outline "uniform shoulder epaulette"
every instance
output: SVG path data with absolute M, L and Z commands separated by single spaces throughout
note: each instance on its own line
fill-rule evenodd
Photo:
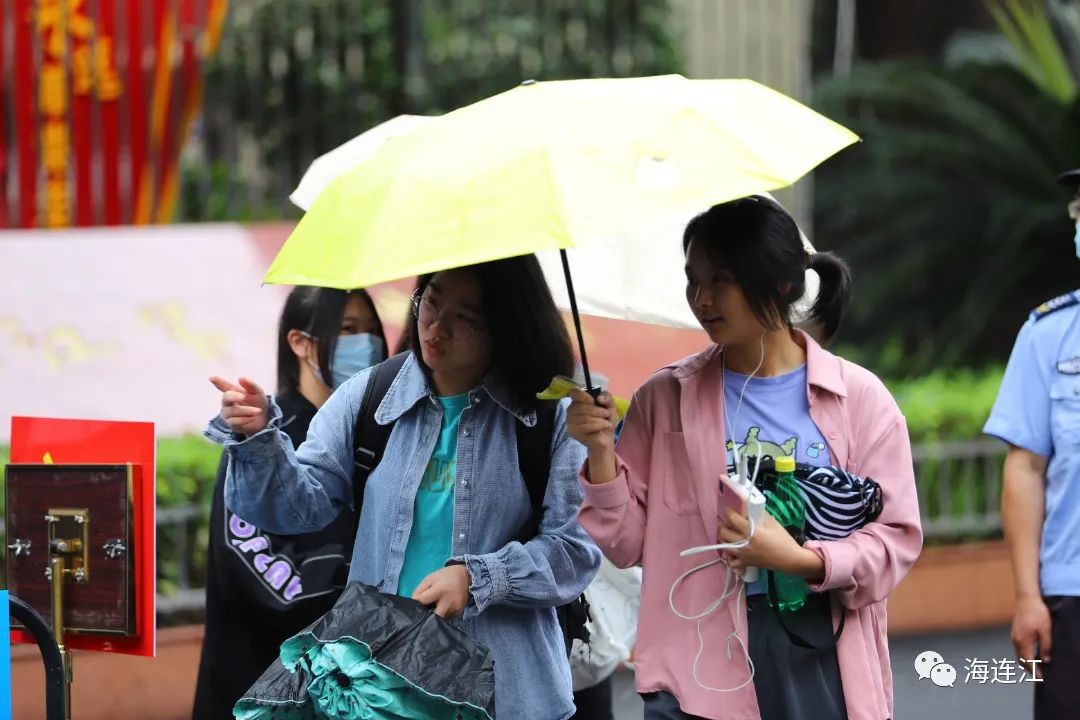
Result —
M 1080 291 L 1074 291 L 1054 298 L 1044 303 L 1033 310 L 1030 315 L 1030 320 L 1037 321 L 1060 310 L 1080 304 Z

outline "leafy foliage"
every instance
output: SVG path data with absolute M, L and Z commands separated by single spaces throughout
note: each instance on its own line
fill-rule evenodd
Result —
M 927 373 L 934 368 L 1002 362 L 1030 308 L 1077 285 L 1069 244 L 1072 229 L 1064 211 L 1069 194 L 1054 181 L 1059 172 L 1080 165 L 1080 101 L 1080 4 L 1072 0 L 985 0 L 1000 32 L 974 43 L 967 37 L 957 39 L 966 49 L 963 62 L 945 66 L 914 62 L 863 64 L 849 76 L 828 78 L 815 89 L 818 107 L 860 134 L 864 143 L 827 164 L 817 175 L 815 218 L 819 244 L 836 246 L 853 264 L 858 282 L 856 300 L 843 340 L 860 348 L 865 363 L 889 376 Z
M 869 365 L 888 375 L 922 373 L 937 368 L 1004 360 L 1026 312 L 1041 302 L 1076 285 L 1076 271 L 1071 258 L 1071 227 L 1064 208 L 1069 196 L 1054 181 L 1063 169 L 1080 165 L 1080 105 L 1062 105 L 1013 68 L 1001 65 L 936 68 L 922 64 L 893 62 L 860 66 L 849 77 L 828 79 L 817 87 L 817 106 L 858 133 L 864 142 L 826 165 L 817 175 L 815 219 L 818 244 L 837 248 L 853 264 L 857 284 L 855 300 L 842 340 L 880 353 Z
M 164 507 L 193 503 L 209 507 L 222 448 L 198 436 L 185 436 L 176 438 L 161 438 L 157 445 L 157 502 Z
M 991 410 L 1001 383 L 1003 368 L 998 365 L 979 371 L 963 369 L 950 371 L 940 370 L 927 375 L 909 380 L 887 383 L 907 421 L 912 444 L 978 439 Z
M 1066 49 L 1059 40 L 1054 25 L 1064 26 L 1062 37 L 1067 45 L 1070 41 L 1070 28 L 1065 25 L 1067 14 L 1055 3 L 1048 4 L 1043 0 L 987 0 L 986 4 L 998 27 L 1014 50 L 1027 77 L 1048 95 L 1066 104 L 1076 100 L 1078 92 L 1078 73 L 1075 66 L 1070 67 Z

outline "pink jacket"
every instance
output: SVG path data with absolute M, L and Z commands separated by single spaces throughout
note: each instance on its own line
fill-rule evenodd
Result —
M 669 590 L 679 575 L 710 558 L 709 553 L 681 558 L 682 549 L 715 543 L 721 508 L 733 502 L 733 492 L 719 493 L 719 477 L 726 469 L 722 373 L 718 347 L 714 346 L 658 372 L 637 391 L 620 438 L 617 479 L 607 484 L 591 485 L 582 473 L 585 500 L 579 520 L 614 564 L 624 567 L 640 564 L 645 572 L 635 657 L 638 691 L 666 690 L 676 695 L 684 712 L 715 720 L 757 720 L 759 713 L 753 686 L 722 693 L 702 689 L 693 681 L 692 668 L 699 643 L 694 622 L 678 618 L 669 607 Z M 849 720 L 882 720 L 893 717 L 892 681 L 886 632 L 886 598 L 916 560 L 923 542 L 906 421 L 888 391 L 873 374 L 824 350 L 804 334 L 806 346 L 809 413 L 827 441 L 833 463 L 878 482 L 884 494 L 881 516 L 841 541 L 805 543 L 825 560 L 825 580 L 813 590 L 833 590 L 834 627 L 843 611 L 847 623 L 836 648 Z M 725 640 L 737 623 L 745 641 L 745 603 L 736 604 L 733 593 L 724 605 L 701 623 L 705 649 L 697 666 L 702 684 L 720 688 L 735 688 L 749 677 L 744 653 L 739 643 L 732 643 L 732 659 L 727 658 Z M 726 568 L 721 564 L 692 575 L 678 590 L 674 601 L 682 614 L 698 614 L 722 594 Z

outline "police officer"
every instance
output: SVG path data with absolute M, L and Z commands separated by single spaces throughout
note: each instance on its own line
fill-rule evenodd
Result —
M 1016 606 L 1011 635 L 1016 651 L 1028 674 L 1037 673 L 1044 681 L 1035 686 L 1035 720 L 1076 718 L 1080 702 L 1080 480 L 1080 289 L 1053 299 L 1035 309 L 1018 334 L 999 393 L 984 432 L 1009 444 L 1004 466 L 1002 514 L 1005 537 L 1013 565 L 1016 588 Z M 1063 174 L 1058 179 L 1075 193 L 1068 212 L 1076 227 L 1076 254 L 1080 255 L 1080 168 Z

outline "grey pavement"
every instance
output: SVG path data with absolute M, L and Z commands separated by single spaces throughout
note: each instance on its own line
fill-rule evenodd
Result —
M 890 637 L 890 652 L 894 686 L 895 720 L 1026 720 L 1032 717 L 1033 683 L 1000 682 L 1018 679 L 1019 674 L 1011 678 L 1008 668 L 1019 668 L 1011 662 L 1013 655 L 1007 627 L 987 630 Z M 956 669 L 957 676 L 953 687 L 939 687 L 929 679 L 920 679 L 915 670 L 915 659 L 925 651 L 934 651 Z M 642 716 L 642 705 L 633 688 L 633 675 L 628 672 L 619 672 L 615 678 L 614 691 L 617 720 L 639 720 Z M 997 664 L 999 682 L 994 682 L 994 658 L 1007 661 Z M 984 666 L 987 670 L 985 679 L 980 671 Z

